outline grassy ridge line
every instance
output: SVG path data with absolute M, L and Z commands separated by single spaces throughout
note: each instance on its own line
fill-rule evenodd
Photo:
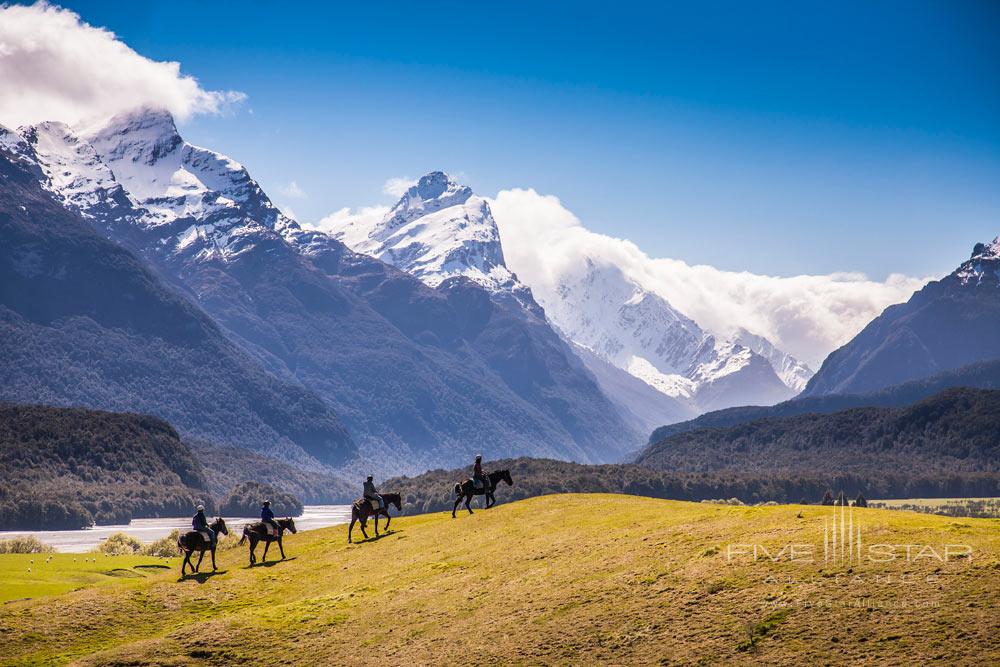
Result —
M 896 543 L 969 542 L 978 556 L 971 562 L 869 564 L 726 563 L 724 546 L 730 542 L 821 542 L 823 521 L 830 509 L 811 506 L 728 507 L 610 495 L 579 494 L 534 498 L 453 520 L 442 514 L 395 519 L 395 531 L 377 540 L 348 546 L 343 526 L 295 535 L 288 542 L 290 561 L 248 570 L 243 550 L 222 553 L 223 575 L 177 583 L 176 571 L 120 586 L 102 586 L 43 600 L 10 603 L 0 618 L 0 630 L 7 639 L 0 661 L 9 664 L 80 662 L 84 664 L 181 664 L 202 659 L 216 662 L 274 660 L 290 664 L 456 664 L 473 655 L 503 663 L 642 664 L 665 662 L 771 663 L 912 662 L 941 656 L 951 663 L 1000 661 L 1000 621 L 997 617 L 1000 538 L 997 521 L 947 518 L 881 510 L 856 510 L 868 539 Z M 861 599 L 869 605 L 936 603 L 939 609 L 866 609 L 839 605 Z M 938 581 L 881 586 L 874 576 L 938 575 Z M 746 647 L 746 620 L 757 627 L 754 647 Z

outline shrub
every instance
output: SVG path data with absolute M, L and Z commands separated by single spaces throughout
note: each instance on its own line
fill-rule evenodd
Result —
M 179 552 L 177 542 L 179 535 L 179 530 L 175 529 L 169 535 L 154 541 L 142 547 L 141 551 L 143 555 L 162 557 L 168 557 L 177 556 Z
M 23 554 L 50 553 L 55 551 L 53 547 L 45 544 L 33 536 L 20 536 L 0 541 L 0 554 Z
M 111 535 L 97 547 L 97 551 L 110 555 L 129 555 L 139 553 L 143 548 L 141 541 L 122 532 L 118 532 Z

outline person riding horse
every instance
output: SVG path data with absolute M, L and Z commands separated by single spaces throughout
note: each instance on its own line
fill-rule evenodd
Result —
M 478 488 L 485 489 L 488 482 L 488 480 L 482 469 L 482 455 L 480 454 L 476 456 L 474 466 L 472 478 Z
M 363 485 L 363 497 L 371 503 L 374 511 L 378 511 L 386 506 L 382 497 L 378 492 L 373 482 L 373 476 L 369 475 Z
M 262 503 L 261 514 L 261 519 L 262 523 L 273 528 L 273 534 L 277 535 L 280 530 L 279 526 L 275 520 L 275 516 L 273 511 L 270 506 L 272 501 L 266 500 Z
M 192 525 L 194 530 L 200 533 L 207 534 L 209 537 L 210 545 L 214 548 L 216 544 L 217 538 L 215 531 L 211 528 L 205 515 L 205 507 L 202 505 L 197 505 L 196 512 L 192 519 Z

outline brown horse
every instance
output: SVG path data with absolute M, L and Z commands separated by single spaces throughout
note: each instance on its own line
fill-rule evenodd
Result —
M 294 534 L 297 530 L 292 518 L 288 517 L 276 520 L 279 530 L 276 536 L 269 533 L 263 522 L 256 522 L 245 525 L 239 542 L 241 546 L 249 537 L 250 543 L 249 549 L 251 566 L 256 563 L 255 550 L 258 542 L 265 542 L 265 547 L 262 556 L 262 562 L 266 562 L 266 555 L 270 544 L 274 542 L 278 543 L 282 561 L 286 557 L 283 550 L 282 541 L 283 533 L 287 530 Z
M 397 511 L 401 511 L 401 498 L 399 493 L 380 494 L 385 502 L 385 506 L 374 512 L 371 502 L 365 498 L 357 499 L 352 506 L 352 517 L 349 529 L 348 543 L 352 543 L 352 531 L 356 522 L 360 522 L 360 527 L 365 539 L 369 539 L 365 529 L 368 518 L 374 515 L 375 525 L 375 535 L 379 536 L 378 517 L 383 514 L 386 518 L 385 530 L 388 531 L 391 519 L 387 509 L 390 504 L 396 506 Z
M 486 495 L 486 509 L 492 507 L 496 501 L 494 493 L 499 481 L 504 481 L 511 487 L 513 483 L 509 470 L 505 469 L 491 472 L 487 475 L 487 483 L 478 487 L 472 479 L 468 479 L 464 482 L 455 484 L 456 499 L 453 509 L 452 517 L 455 518 L 455 513 L 464 498 L 466 510 L 473 514 L 470 503 L 474 495 Z
M 198 573 L 205 551 L 210 551 L 212 559 L 212 570 L 216 570 L 215 556 L 217 541 L 213 544 L 206 541 L 201 532 L 192 530 L 178 537 L 178 548 L 185 556 L 182 565 L 182 578 L 187 566 L 191 565 L 193 573 Z M 218 517 L 209 527 L 217 534 L 228 535 L 228 529 L 222 517 Z M 192 564 L 190 560 L 192 555 L 196 550 L 200 553 L 197 564 Z

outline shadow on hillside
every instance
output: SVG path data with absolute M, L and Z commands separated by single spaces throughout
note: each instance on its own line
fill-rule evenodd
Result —
M 249 569 L 261 567 L 272 567 L 282 563 L 291 561 L 296 560 L 297 556 L 293 556 L 282 559 L 269 560 L 264 562 L 258 561 L 257 563 L 249 565 L 243 569 Z
M 359 540 L 355 540 L 352 544 L 362 544 L 379 540 L 397 533 L 403 531 L 401 530 L 390 529 L 389 531 L 385 531 L 381 532 L 378 536 L 371 536 L 367 538 L 363 538 Z
M 221 575 L 227 573 L 227 570 L 218 570 L 214 572 L 200 572 L 181 576 L 177 581 L 182 582 L 192 580 L 196 581 L 201 584 L 204 583 L 214 576 Z

